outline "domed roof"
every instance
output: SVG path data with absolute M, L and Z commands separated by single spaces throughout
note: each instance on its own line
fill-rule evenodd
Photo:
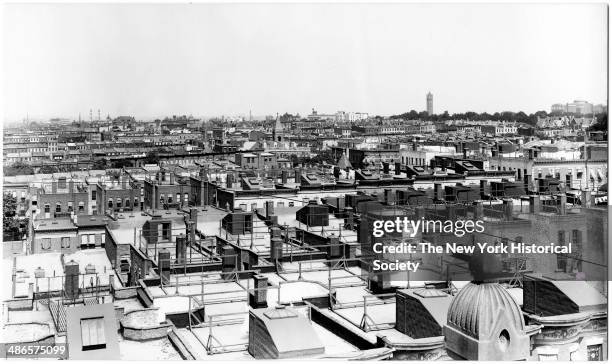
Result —
M 499 283 L 469 283 L 459 292 L 450 305 L 447 316 L 447 325 L 453 327 L 474 338 L 488 337 L 495 328 L 496 324 L 499 320 L 504 320 L 506 325 L 511 325 L 519 332 L 524 331 L 525 324 L 520 308 L 508 292 Z

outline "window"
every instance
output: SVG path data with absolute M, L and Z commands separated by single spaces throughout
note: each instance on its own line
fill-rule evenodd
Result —
M 49 250 L 51 247 L 51 239 L 49 238 L 45 238 L 41 239 L 41 249 L 44 250 Z
M 106 348 L 105 332 L 104 327 L 103 317 L 96 318 L 81 319 L 81 328 L 82 350 L 85 351 L 90 350 L 94 350 Z
M 68 237 L 62 237 L 61 240 L 61 248 L 70 248 L 70 238 Z
M 113 202 L 112 198 L 108 200 L 108 206 L 109 208 L 113 208 Z
M 44 212 L 46 213 L 50 213 L 50 206 L 49 204 L 45 204 L 44 208 Z
M 68 202 L 68 212 L 72 212 L 73 210 L 73 202 Z
M 91 200 L 94 201 L 96 200 L 97 191 L 96 190 L 92 190 L 94 191 L 91 191 Z
M 561 246 L 565 246 L 565 231 L 561 230 L 559 231 L 558 232 L 558 244 Z
M 79 202 L 78 210 L 79 212 L 83 212 L 84 210 L 84 202 L 80 201 L 82 202 Z
M 188 203 L 189 199 L 189 195 L 188 193 L 184 193 L 184 202 L 187 203 Z
M 61 211 L 61 205 L 59 201 L 56 205 L 56 209 L 55 211 L 56 213 L 60 213 Z
M 601 361 L 602 359 L 602 346 L 603 345 L 600 344 L 596 345 L 588 345 L 587 348 L 587 360 L 590 361 Z

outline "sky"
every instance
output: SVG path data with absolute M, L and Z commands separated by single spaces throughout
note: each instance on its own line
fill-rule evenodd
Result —
M 596 103 L 607 103 L 607 7 L 602 4 L 363 4 L 125 4 L 30 4 L 5 4 L 3 14 L 3 106 L 5 122 L 25 119 L 60 117 L 88 119 L 90 108 L 104 116 L 132 115 L 139 119 L 185 114 L 199 116 L 242 115 L 272 115 L 286 112 L 307 115 L 313 107 L 322 114 L 341 110 L 386 115 L 425 110 L 427 91 L 434 93 L 434 112 L 550 111 L 550 104 L 581 99 Z

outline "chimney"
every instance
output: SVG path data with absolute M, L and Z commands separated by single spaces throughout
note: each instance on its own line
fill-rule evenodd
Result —
M 170 280 L 170 268 L 171 258 L 170 251 L 165 248 L 158 252 L 158 264 L 160 277 L 163 283 L 168 283 Z
M 57 189 L 58 183 L 56 180 L 53 180 L 52 183 L 52 193 L 55 194 L 57 193 Z
M 260 274 L 256 274 L 253 276 L 254 286 L 253 292 L 249 293 L 249 305 L 253 308 L 267 308 L 267 294 L 268 280 L 267 276 Z
M 441 183 L 434 183 L 434 200 L 443 201 L 445 201 L 444 191 Z
M 392 190 L 390 189 L 384 189 L 384 203 L 387 205 L 394 205 L 395 203 L 395 197 Z
M 287 170 L 282 170 L 281 173 L 281 180 L 282 184 L 287 184 L 288 177 L 288 173 Z
M 159 203 L 160 205 L 160 199 L 157 192 L 158 192 L 158 189 L 156 184 L 154 184 L 152 185 L 153 191 L 152 196 L 153 200 L 151 205 L 154 210 L 158 210 L 160 208 Z
M 122 188 L 123 190 L 127 189 L 127 176 L 122 176 L 121 178 L 121 182 Z
M 557 196 L 559 197 L 558 201 L 559 206 L 558 210 L 560 215 L 566 215 L 567 211 L 567 195 L 564 193 L 561 194 Z
M 70 178 L 68 185 L 68 193 L 70 193 L 74 192 L 74 181 L 71 179 Z
M 228 172 L 226 178 L 226 184 L 229 189 L 233 188 L 234 177 L 233 174 Z
M 191 207 L 189 211 L 189 219 L 195 223 L 197 224 L 198 213 L 198 209 L 194 207 Z
M 447 214 L 448 220 L 454 221 L 456 218 L 456 207 L 458 207 L 454 204 L 450 204 L 448 205 L 447 206 Z
M 467 157 L 467 149 L 464 148 L 462 152 L 463 154 L 463 158 L 466 159 Z
M 337 202 L 337 207 L 339 211 L 340 211 L 344 210 L 345 206 L 345 197 L 343 196 L 339 196 Z
M 281 238 L 281 229 L 278 227 L 273 227 L 269 230 L 271 230 L 271 238 Z
M 174 184 L 175 180 L 175 176 L 173 172 L 171 172 L 169 173 L 170 177 L 170 184 Z
M 271 260 L 276 261 L 282 258 L 283 254 L 282 250 L 283 246 L 283 242 L 282 238 L 278 237 L 272 237 L 270 243 L 270 256 Z
M 524 188 L 526 193 L 529 194 L 530 187 L 531 175 L 524 175 Z
M 336 179 L 339 179 L 340 177 L 340 168 L 336 166 L 334 166 L 333 170 L 333 174 Z
M 221 250 L 222 268 L 222 277 L 224 280 L 228 280 L 232 279 L 232 275 L 227 273 L 232 272 L 236 271 L 237 260 L 237 256 L 235 251 L 233 247 L 228 245 L 224 245 Z
M 389 168 L 389 163 L 387 162 L 383 162 L 383 173 L 385 174 L 389 174 L 390 169 Z
M 346 207 L 345 210 L 345 225 L 351 228 L 353 227 L 354 219 L 354 212 L 352 207 Z
M 397 162 L 395 164 L 395 175 L 400 175 L 401 173 L 401 163 Z
M 66 263 L 64 268 L 65 272 L 64 283 L 64 289 L 65 297 L 69 299 L 77 299 L 79 295 L 79 264 L 73 260 Z
M 416 219 L 419 220 L 423 218 L 425 218 L 425 207 L 421 205 L 415 207 L 415 211 Z
M 270 219 L 269 218 L 274 215 L 275 211 L 274 210 L 274 201 L 265 201 L 265 210 L 266 218 Z
M 329 242 L 328 259 L 336 259 L 341 257 L 342 255 L 343 246 L 340 243 L 339 238 L 332 233 L 332 234 L 328 239 Z
M 529 197 L 529 201 L 530 213 L 534 213 L 535 214 L 539 213 L 541 209 L 541 205 L 540 196 L 538 195 L 530 195 Z
M 187 246 L 186 241 L 187 239 L 185 235 L 181 233 L 180 235 L 176 237 L 176 261 L 178 264 L 182 264 L 186 263 L 186 256 Z
M 473 202 L 474 210 L 474 215 L 477 220 L 481 219 L 484 217 L 484 213 L 483 202 L 481 201 L 475 201 Z
M 44 278 L 45 276 L 45 270 L 43 269 L 39 266 L 34 272 L 35 279 L 36 278 Z
M 510 199 L 504 199 L 503 202 L 503 206 L 504 216 L 506 220 L 511 221 L 513 220 L 513 201 Z
M 301 183 L 301 170 L 299 168 L 295 168 L 297 169 L 294 169 L 294 177 L 296 185 Z
M 485 197 L 488 184 L 488 181 L 486 180 L 480 180 L 480 197 L 483 198 Z
M 581 191 L 581 204 L 582 206 L 587 208 L 591 207 L 592 203 L 591 198 L 591 191 L 586 190 L 582 190 L 584 191 Z

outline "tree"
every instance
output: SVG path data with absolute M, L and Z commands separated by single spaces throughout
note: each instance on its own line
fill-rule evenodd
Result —
M 295 154 L 291 154 L 289 159 L 290 159 L 291 162 L 293 167 L 297 166 L 298 165 L 300 161 L 299 157 Z
M 596 122 L 588 129 L 591 131 L 602 131 L 607 132 L 608 130 L 608 118 L 607 113 L 603 113 L 605 114 L 598 114 L 596 117 Z
M 98 159 L 93 162 L 92 167 L 93 170 L 101 170 L 106 169 L 106 161 L 103 159 Z
M 51 165 L 44 165 L 39 169 L 39 173 L 44 174 L 50 174 L 59 172 L 59 171 L 58 167 Z
M 34 173 L 34 169 L 29 165 L 22 162 L 16 162 L 12 165 L 4 168 L 4 175 L 6 176 L 27 175 L 33 175 Z
M 132 163 L 130 160 L 124 159 L 120 159 L 122 160 L 118 160 L 111 162 L 112 168 L 119 168 L 128 167 L 132 167 Z
M 17 203 L 17 199 L 8 193 L 5 193 L 3 197 L 3 241 L 8 241 L 21 240 L 22 235 L 27 233 L 27 227 L 30 219 L 18 219 L 16 215 Z
M 159 160 L 159 153 L 156 151 L 151 151 L 147 153 L 147 154 L 143 161 L 144 161 L 145 164 L 158 164 Z

